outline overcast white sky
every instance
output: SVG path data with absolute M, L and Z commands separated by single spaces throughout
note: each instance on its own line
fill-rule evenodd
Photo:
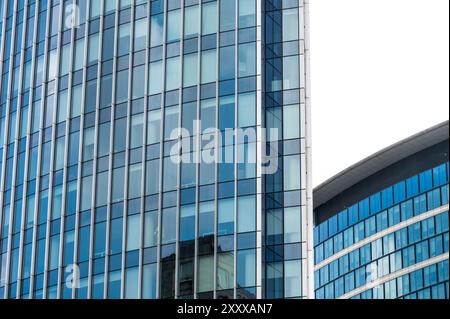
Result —
M 381 149 L 411 135 L 448 119 L 449 115 L 449 0 L 310 0 L 311 42 L 313 141 L 313 181 L 314 187 L 351 165 Z

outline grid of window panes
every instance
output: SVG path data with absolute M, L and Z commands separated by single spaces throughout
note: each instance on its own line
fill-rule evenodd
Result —
M 353 299 L 439 299 L 449 299 L 449 260 L 443 261 L 415 271 L 385 283 L 384 284 L 368 290 L 360 294 L 353 297 Z
M 303 238 L 301 228 L 304 211 L 304 184 L 300 183 L 304 152 L 303 114 L 304 110 L 304 77 L 299 71 L 304 65 L 303 1 L 215 0 L 14 0 L 0 2 L 0 168 L 0 298 L 245 298 L 262 297 L 262 284 L 272 285 L 268 297 L 302 297 Z M 173 129 L 181 126 L 189 131 L 191 140 L 196 140 L 202 151 L 210 152 L 211 144 L 200 142 L 203 130 L 213 127 L 223 132 L 228 128 L 256 128 L 265 123 L 282 131 L 280 155 L 283 171 L 268 183 L 271 194 L 265 202 L 270 208 L 268 215 L 276 217 L 281 208 L 282 224 L 274 222 L 267 242 L 262 239 L 262 179 L 255 163 L 262 136 L 251 136 L 238 146 L 236 141 L 220 145 L 225 154 L 244 155 L 245 163 L 173 163 L 169 153 L 178 140 L 171 135 Z M 266 284 L 262 282 L 262 245 L 270 245 L 273 256 L 268 267 L 273 275 Z M 261 114 L 263 63 L 268 64 L 267 115 Z M 264 63 L 261 48 L 264 39 L 269 43 Z M 182 148 L 183 154 L 192 157 L 198 153 Z M 268 31 L 264 38 L 261 23 L 266 24 Z M 275 206 L 279 196 L 283 197 L 283 205 Z M 201 128 L 193 125 L 195 119 L 201 120 Z
M 315 228 L 315 262 L 320 268 L 315 270 L 315 289 L 317 298 L 337 298 L 367 284 L 372 280 L 380 278 L 431 259 L 448 256 L 448 201 L 449 191 L 448 176 L 449 162 L 414 176 L 365 199 L 325 221 Z M 357 244 L 383 231 L 388 234 L 375 239 L 362 246 Z M 347 249 L 346 254 L 337 258 L 333 256 Z M 414 224 L 408 223 L 413 217 L 417 220 Z M 402 293 L 395 296 L 402 297 Z
M 271 298 L 304 298 L 303 284 L 301 275 L 306 256 L 306 235 L 302 228 L 305 224 L 304 219 L 306 215 L 305 202 L 306 195 L 305 184 L 301 177 L 305 158 L 305 90 L 305 79 L 299 71 L 304 72 L 305 58 L 305 35 L 304 22 L 305 8 L 303 2 L 295 0 L 285 1 L 265 0 L 265 44 L 264 49 L 265 65 L 265 127 L 277 129 L 278 136 L 273 135 L 269 130 L 266 141 L 277 144 L 279 170 L 275 175 L 265 175 L 265 259 L 266 297 Z

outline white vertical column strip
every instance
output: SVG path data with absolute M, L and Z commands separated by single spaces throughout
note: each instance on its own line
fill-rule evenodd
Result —
M 304 0 L 304 17 L 305 47 L 304 51 L 305 59 L 305 88 L 306 124 L 306 168 L 307 180 L 306 191 L 307 195 L 306 202 L 306 213 L 307 235 L 306 239 L 307 251 L 306 259 L 307 258 L 306 280 L 307 284 L 304 288 L 306 291 L 306 297 L 310 299 L 314 299 L 314 275 L 313 226 L 313 200 L 312 177 L 312 153 L 311 106 L 311 83 L 310 76 L 311 72 L 310 63 L 310 39 L 309 0 Z
M 233 275 L 234 279 L 233 286 L 233 296 L 235 300 L 237 297 L 237 258 L 238 244 L 237 246 L 238 238 L 238 227 L 237 223 L 238 219 L 238 187 L 238 170 L 239 148 L 238 139 L 236 138 L 233 146 L 234 152 L 234 172 L 235 176 L 234 181 L 234 195 L 233 199 L 234 203 L 233 207 L 234 211 L 233 217 L 234 221 L 233 238 L 234 243 L 233 252 Z M 239 81 L 239 33 L 239 0 L 235 0 L 235 28 L 234 61 L 235 61 L 234 70 L 235 77 L 234 78 L 235 83 L 234 90 L 235 117 L 234 120 L 236 129 L 238 126 L 238 111 Z M 220 26 L 219 24 L 218 37 L 220 39 Z M 218 49 L 220 49 L 220 41 L 219 43 Z M 229 158 L 226 154 L 224 158 Z M 220 13 L 219 15 L 219 21 L 220 19 Z M 244 150 L 244 144 L 242 148 Z
M 213 298 L 216 299 L 217 297 L 217 255 L 218 233 L 218 225 L 219 221 L 218 214 L 219 207 L 218 203 L 219 187 L 219 164 L 220 160 L 219 153 L 223 158 L 222 149 L 222 140 L 216 136 L 216 150 L 218 154 L 216 154 L 215 171 L 215 201 L 214 205 L 215 209 L 214 220 L 214 238 L 213 245 L 214 243 L 213 252 L 213 275 L 214 273 L 213 282 Z M 216 75 L 215 82 L 216 117 L 215 119 L 216 127 L 219 128 L 219 124 L 220 102 L 219 96 L 220 92 L 219 90 L 220 76 L 220 48 L 219 35 L 220 23 L 219 19 L 220 5 L 220 1 L 228 1 L 226 0 L 216 1 L 216 12 L 215 12 L 217 20 L 216 27 Z
M 265 29 L 263 25 L 264 21 L 263 16 L 264 12 L 262 0 L 256 0 L 256 26 L 257 30 L 256 49 L 257 86 L 256 97 L 256 115 L 257 137 L 257 150 L 256 203 L 256 230 L 257 234 L 256 241 L 256 298 L 261 300 L 264 296 L 265 268 L 264 264 L 263 243 L 263 238 L 264 234 L 263 227 L 264 214 L 263 191 L 262 160 L 263 155 L 262 153 L 264 138 L 261 129 L 263 125 L 263 111 L 264 103 L 263 99 L 264 83 L 264 79 L 263 75 L 264 69 L 264 31 Z

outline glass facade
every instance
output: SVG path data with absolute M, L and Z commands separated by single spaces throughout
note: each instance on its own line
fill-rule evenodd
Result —
M 312 288 L 307 246 L 312 209 L 307 194 L 310 187 L 306 174 L 308 154 L 307 117 L 309 98 L 307 88 L 307 4 L 302 0 L 8 0 L 0 4 L 0 298 L 70 299 L 135 298 L 307 298 Z M 267 143 L 279 165 L 276 173 L 264 174 L 262 167 Z M 254 132 L 241 141 L 222 139 L 230 129 L 249 129 Z M 213 162 L 198 160 L 200 156 L 212 152 Z M 178 147 L 181 140 L 179 127 L 190 144 Z M 174 148 L 178 157 L 191 160 L 174 161 Z M 217 138 L 210 140 L 212 128 Z
M 323 299 L 343 298 L 366 299 L 386 299 L 403 298 L 407 299 L 426 298 L 449 299 L 449 206 L 449 162 L 419 173 L 371 195 L 327 219 L 314 228 L 315 255 L 315 286 L 316 298 Z

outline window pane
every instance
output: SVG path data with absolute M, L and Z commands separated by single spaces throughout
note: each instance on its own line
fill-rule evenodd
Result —
M 240 287 L 251 287 L 256 285 L 256 280 L 255 276 L 256 272 L 256 250 L 244 250 L 242 251 L 238 251 L 237 262 L 237 273 L 238 271 L 237 280 L 237 285 Z
M 167 209 L 163 210 L 162 223 L 162 244 L 166 244 L 175 242 L 176 240 L 176 208 L 169 208 L 171 209 Z
M 283 137 L 285 140 L 290 139 L 296 139 L 300 138 L 300 129 L 299 120 L 300 116 L 299 111 L 299 106 L 297 105 L 289 105 L 284 107 L 283 118 L 284 118 L 283 123 Z
M 216 125 L 216 100 L 214 99 L 211 99 L 207 100 L 202 100 L 201 103 L 201 131 L 205 131 L 206 129 L 215 127 Z
M 193 103 L 189 103 L 183 104 L 182 113 L 182 127 L 189 131 L 189 132 L 191 136 L 197 133 L 194 130 L 194 121 L 197 120 L 197 103 L 195 102 L 191 102 Z
M 160 171 L 159 165 L 160 161 L 159 160 L 155 160 L 153 161 L 149 161 L 147 162 L 146 175 L 146 195 L 149 195 L 158 193 L 160 188 L 159 181 L 159 169 Z
M 130 25 L 128 24 L 124 24 L 126 25 L 121 25 L 119 31 L 119 38 L 118 51 L 118 55 L 121 56 L 129 53 L 130 47 Z
M 157 46 L 162 44 L 163 40 L 163 18 L 164 20 L 163 14 L 158 14 L 160 15 L 155 15 L 151 17 L 151 47 Z
M 139 249 L 140 245 L 140 216 L 138 213 L 137 215 L 129 216 L 127 220 L 127 240 L 126 247 L 127 251 L 130 251 Z
M 239 77 L 251 76 L 256 74 L 256 47 L 255 43 L 248 43 L 239 45 Z M 298 73 L 298 70 L 295 71 Z
M 181 23 L 180 25 L 181 19 L 180 14 L 181 10 L 173 10 L 168 13 L 167 32 L 167 40 L 168 42 L 178 40 L 180 39 L 180 35 Z
M 130 147 L 132 148 L 141 147 L 143 144 L 143 137 L 144 119 L 142 114 L 134 116 L 133 116 L 131 120 L 131 136 Z
M 297 297 L 301 297 L 301 290 L 302 285 L 301 278 L 301 269 L 302 269 L 300 260 L 295 260 L 291 261 L 285 261 L 285 298 Z
M 157 245 L 158 227 L 158 213 L 156 212 L 145 213 L 144 226 L 144 246 L 145 248 L 152 247 Z
M 84 60 L 84 39 L 81 40 L 78 40 L 75 44 L 75 50 L 74 55 L 75 53 L 74 62 L 74 72 L 83 68 Z
M 144 96 L 145 86 L 145 80 L 144 82 L 145 76 L 145 68 L 144 66 L 140 66 L 133 69 L 133 74 L 132 95 L 132 99 L 136 99 L 140 98 Z
M 238 127 L 245 127 L 254 126 L 256 121 L 256 100 L 255 93 L 250 93 L 240 94 L 238 100 Z
M 220 31 L 225 31 L 232 30 L 235 28 L 235 24 L 236 6 L 235 1 L 220 1 Z
M 87 177 L 83 178 L 82 182 L 82 186 L 81 205 L 81 210 L 86 210 L 91 208 L 92 187 L 92 176 Z
M 148 32 L 147 25 L 147 19 L 142 19 L 135 22 L 134 37 L 134 51 L 138 51 L 144 49 L 147 45 L 146 46 L 147 36 L 147 30 Z
M 116 94 L 116 102 L 118 103 L 126 101 L 128 98 L 128 74 L 129 74 L 128 70 L 126 70 L 117 73 Z
M 113 172 L 113 178 L 112 201 L 114 202 L 118 202 L 123 200 L 124 198 L 124 167 L 116 169 Z
M 183 87 L 187 87 L 196 85 L 198 81 L 198 56 L 195 52 L 194 54 L 185 55 L 184 57 L 183 68 L 184 68 L 183 73 Z
M 164 159 L 164 163 L 163 182 L 164 182 L 163 189 L 164 191 L 168 191 L 175 190 L 177 187 L 177 175 L 178 177 L 177 170 L 178 172 L 177 166 L 174 162 L 170 157 L 168 157 Z
M 229 235 L 234 233 L 234 199 L 226 199 L 224 200 L 220 200 L 218 204 L 218 236 L 225 235 Z
M 195 205 L 190 205 L 186 206 L 182 206 L 180 210 L 180 241 L 186 241 L 193 240 L 195 237 Z
M 139 275 L 139 268 L 137 267 L 133 267 L 135 268 L 130 268 L 126 270 L 125 287 L 125 298 L 128 299 L 137 299 L 138 297 L 138 291 L 139 281 L 138 283 Z
M 298 88 L 299 86 L 299 65 L 298 56 L 291 56 L 289 57 L 284 57 L 283 60 L 283 89 L 285 90 Z
M 199 23 L 199 9 L 198 5 L 193 5 L 195 6 L 190 6 L 185 8 L 184 34 L 185 38 L 192 37 L 198 35 Z
M 254 26 L 256 23 L 256 1 L 254 0 L 239 0 L 239 28 L 243 28 L 250 27 Z
M 198 292 L 206 292 L 213 291 L 214 287 L 214 256 L 200 256 L 198 260 L 198 269 L 197 273 L 198 277 Z
M 235 126 L 235 97 L 233 96 L 227 96 L 225 97 L 221 97 L 220 99 L 219 112 L 219 129 L 222 130 L 229 128 L 234 128 Z
M 297 154 L 296 156 L 288 156 L 284 158 L 284 169 L 283 167 L 284 175 L 284 190 L 288 191 L 289 190 L 295 190 L 300 189 L 300 158 Z
M 122 226 L 122 218 L 118 218 L 111 221 L 111 234 L 109 239 L 110 251 L 111 254 L 115 254 L 121 252 L 122 250 L 122 235 L 123 231 Z
M 74 87 L 72 91 L 72 97 L 71 114 L 71 118 L 73 118 L 78 116 L 81 114 L 81 110 L 82 90 L 82 86 L 80 85 L 75 87 Z
M 141 187 L 142 181 L 141 183 L 142 173 L 142 166 L 139 162 L 139 164 L 131 165 L 129 169 L 129 183 L 128 198 L 130 199 L 137 198 L 141 196 Z
M 107 204 L 107 192 L 104 191 L 104 185 L 108 185 L 108 172 L 104 172 L 97 175 L 96 192 L 96 206 L 99 207 L 103 206 Z
M 114 152 L 118 152 L 123 151 L 125 150 L 126 142 L 126 134 L 123 133 L 127 131 L 127 119 L 125 118 L 121 118 L 123 119 L 116 120 L 114 128 Z
M 235 47 L 233 46 L 227 46 L 229 47 L 224 47 L 220 49 L 220 80 L 225 80 L 234 78 L 235 74 Z
M 218 254 L 217 263 L 217 289 L 220 290 L 233 289 L 234 285 L 234 257 L 233 253 L 224 253 Z
M 205 35 L 215 33 L 217 32 L 217 6 L 216 2 L 211 2 L 209 3 L 203 4 L 202 11 L 202 34 Z
M 208 83 L 216 81 L 216 50 L 210 50 L 206 51 L 202 51 L 202 61 L 201 82 L 203 84 Z
M 147 144 L 152 144 L 160 142 L 161 128 L 161 112 L 162 111 L 158 110 L 157 111 L 153 111 L 148 113 Z
M 199 221 L 199 228 L 198 233 L 199 231 L 199 237 L 204 237 L 215 234 L 214 233 L 214 214 L 215 210 L 214 206 L 214 202 L 208 202 L 204 203 L 200 203 Z
M 61 50 L 61 60 L 60 71 L 60 75 L 63 76 L 69 73 L 70 65 L 71 65 L 70 60 L 70 53 L 71 45 L 69 44 L 64 46 L 63 46 Z
M 283 15 L 282 19 L 283 23 L 283 41 L 287 41 L 298 40 L 299 36 L 298 33 L 299 29 L 298 24 L 298 10 L 296 7 L 295 9 L 283 10 Z
M 108 154 L 109 153 L 110 143 L 110 123 L 106 123 L 99 126 L 98 150 L 98 156 L 104 156 Z
M 176 89 L 180 87 L 180 57 L 177 57 L 173 58 L 167 59 L 166 72 L 166 90 L 168 91 Z
M 151 95 L 159 93 L 161 93 L 162 87 L 161 83 L 162 81 L 162 63 L 163 62 L 159 61 L 158 62 L 150 63 L 149 70 L 149 94 Z
M 256 205 L 255 196 L 248 196 L 244 197 L 238 197 L 238 233 L 252 232 L 256 230 Z
M 94 144 L 95 132 L 94 128 L 89 128 L 84 131 L 83 155 L 83 161 L 87 161 L 93 159 L 94 153 Z
M 285 243 L 296 243 L 301 241 L 301 214 L 300 207 L 294 207 L 292 208 L 286 208 L 284 211 L 284 229 L 285 235 L 284 239 Z
M 151 265 L 147 265 L 143 266 L 143 278 L 142 297 L 145 299 L 155 299 L 156 297 L 156 280 L 157 276 L 156 269 L 156 264 L 149 264 Z

